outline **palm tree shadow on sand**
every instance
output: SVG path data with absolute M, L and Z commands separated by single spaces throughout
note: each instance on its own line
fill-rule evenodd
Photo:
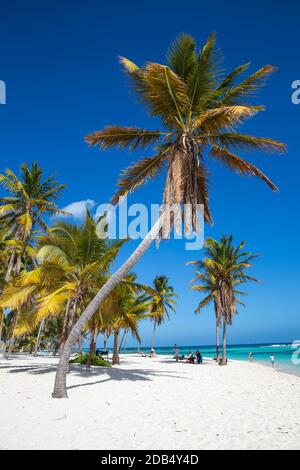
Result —
M 155 377 L 180 378 L 186 380 L 192 380 L 179 373 L 175 375 L 173 371 L 166 371 L 162 372 L 157 370 L 153 370 L 137 368 L 130 369 L 114 368 L 105 367 L 101 368 L 92 367 L 89 371 L 84 366 L 76 365 L 72 365 L 70 368 L 70 375 L 85 378 L 97 377 L 99 380 L 71 385 L 67 388 L 70 389 L 99 384 L 111 381 L 131 381 L 135 382 L 140 381 L 150 381 Z M 31 365 L 26 365 L 22 366 L 18 365 L 0 365 L 0 369 L 8 369 L 8 372 L 13 374 L 18 373 L 28 373 L 38 375 L 56 372 L 56 367 L 51 364 L 33 364 Z

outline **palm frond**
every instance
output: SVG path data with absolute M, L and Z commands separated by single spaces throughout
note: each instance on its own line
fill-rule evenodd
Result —
M 277 187 L 263 172 L 253 165 L 247 162 L 236 155 L 219 146 L 213 145 L 210 152 L 210 156 L 215 158 L 224 163 L 232 170 L 233 170 L 240 174 L 245 174 L 250 176 L 254 176 L 258 177 L 264 181 L 273 191 L 278 191 Z
M 138 128 L 115 126 L 108 126 L 101 131 L 97 131 L 87 136 L 85 140 L 92 146 L 99 146 L 102 151 L 114 147 L 122 149 L 128 148 L 131 152 L 139 148 L 144 148 L 154 143 L 159 142 L 160 138 L 166 134 L 159 131 L 160 130 L 151 131 Z
M 181 34 L 171 45 L 167 55 L 168 65 L 172 71 L 176 73 L 179 76 L 186 82 L 188 76 L 192 73 L 197 63 L 196 46 L 195 39 L 194 41 L 193 37 L 187 34 Z
M 274 66 L 270 65 L 266 65 L 251 75 L 239 84 L 231 89 L 227 92 L 221 102 L 225 105 L 230 105 L 250 94 L 262 87 L 265 83 L 266 79 L 273 73 L 277 70 Z
M 269 138 L 259 137 L 255 137 L 250 135 L 246 135 L 237 133 L 222 133 L 215 136 L 210 136 L 210 140 L 213 141 L 223 147 L 229 148 L 230 147 L 239 149 L 252 150 L 259 150 L 264 152 L 273 153 L 283 153 L 287 150 L 287 146 L 283 143 Z

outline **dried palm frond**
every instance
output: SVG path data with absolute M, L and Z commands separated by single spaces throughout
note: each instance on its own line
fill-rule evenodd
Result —
M 131 152 L 139 148 L 144 148 L 153 143 L 158 142 L 163 133 L 158 130 L 156 131 L 151 131 L 138 128 L 115 126 L 108 126 L 101 131 L 94 132 L 94 133 L 87 136 L 85 140 L 92 146 L 99 146 L 103 150 L 115 147 L 123 149 L 128 148 Z
M 251 149 L 258 150 L 271 153 L 282 153 L 287 150 L 287 146 L 281 142 L 268 138 L 261 137 L 257 137 L 235 133 L 224 133 L 214 136 L 210 136 L 211 141 L 214 141 L 224 147 L 229 148 L 247 149 Z
M 258 177 L 264 181 L 273 191 L 278 191 L 278 187 L 260 170 L 256 167 L 248 162 L 247 162 L 236 155 L 219 146 L 213 145 L 210 152 L 210 156 L 216 158 L 224 163 L 232 170 L 234 170 L 238 173 L 242 174 L 246 174 L 250 176 L 254 176 Z

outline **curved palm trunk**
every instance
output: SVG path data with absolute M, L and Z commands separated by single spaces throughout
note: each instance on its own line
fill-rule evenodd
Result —
M 227 347 L 226 338 L 226 334 L 227 324 L 225 316 L 223 319 L 223 336 L 222 353 L 222 365 L 227 365 Z
M 83 329 L 88 321 L 95 313 L 103 301 L 122 280 L 132 269 L 151 245 L 153 240 L 158 236 L 161 227 L 165 221 L 168 212 L 164 211 L 145 238 L 139 245 L 133 253 L 127 260 L 105 284 L 84 311 L 74 326 L 66 342 L 63 350 L 61 354 L 56 374 L 53 394 L 51 395 L 55 398 L 67 398 L 66 377 L 68 369 L 69 359 L 71 352 L 72 345 L 77 341 Z
M 118 365 L 120 364 L 119 351 L 119 330 L 116 330 L 114 333 L 114 343 L 113 352 L 112 363 L 113 365 L 118 364 Z
M 37 356 L 40 344 L 42 333 L 44 329 L 45 321 L 45 319 L 43 319 L 40 324 L 37 337 L 35 347 L 34 354 L 35 358 Z
M 156 325 L 157 323 L 155 318 L 154 320 L 154 324 L 152 337 L 151 346 L 151 350 L 155 350 L 155 337 L 156 329 Z

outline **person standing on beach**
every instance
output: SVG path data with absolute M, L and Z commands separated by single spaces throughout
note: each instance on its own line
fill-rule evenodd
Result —
M 249 354 L 249 362 L 252 363 L 253 361 L 253 354 L 251 351 Z
M 177 363 L 179 360 L 179 349 L 175 343 L 174 348 L 174 357 Z
M 271 365 L 272 363 L 272 368 L 275 369 L 275 358 L 274 354 L 271 354 L 270 357 Z

